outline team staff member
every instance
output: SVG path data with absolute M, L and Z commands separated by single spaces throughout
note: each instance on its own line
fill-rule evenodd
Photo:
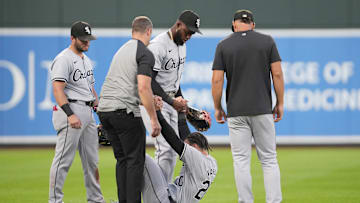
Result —
M 155 58 L 155 64 L 153 70 L 153 75 L 152 88 L 155 95 L 160 95 L 165 102 L 161 111 L 164 117 L 171 127 L 172 126 L 178 136 L 178 112 L 186 111 L 187 103 L 180 93 L 175 99 L 175 95 L 179 92 L 181 76 L 183 71 L 186 57 L 186 41 L 190 39 L 195 32 L 201 33 L 199 29 L 200 23 L 200 18 L 195 12 L 188 10 L 184 10 L 181 14 L 173 26 L 166 32 L 160 34 L 151 41 L 148 48 L 151 50 Z M 167 182 L 171 182 L 176 162 L 176 154 L 163 137 L 164 136 L 160 136 L 155 139 L 154 143 L 156 148 L 155 157 L 165 175 Z M 150 124 L 149 119 L 144 108 L 141 108 L 141 113 L 146 127 L 149 131 Z M 187 128 L 186 123 L 182 122 L 181 126 Z
M 151 80 L 152 68 L 154 64 L 154 59 L 153 55 L 146 47 L 149 43 L 151 37 L 153 24 L 150 19 L 144 16 L 139 16 L 134 19 L 132 23 L 132 39 L 127 42 L 118 50 L 114 56 L 101 91 L 98 112 L 100 120 L 104 128 L 108 133 L 108 137 L 112 144 L 114 155 L 117 160 L 116 169 L 116 177 L 118 193 L 118 198 L 120 203 L 141 203 L 141 190 L 145 157 L 145 137 L 146 133 L 140 113 L 139 104 L 142 103 L 150 117 L 152 130 L 151 135 L 156 137 L 160 132 L 161 128 L 158 121 L 154 106 L 153 95 L 151 88 Z
M 242 203 L 252 203 L 254 198 L 251 190 L 252 184 L 250 170 L 251 147 L 252 137 L 254 140 L 258 156 L 262 164 L 267 203 L 274 203 L 281 202 L 282 196 L 280 181 L 280 172 L 277 159 L 274 122 L 280 121 L 283 117 L 284 91 L 284 83 L 280 57 L 275 43 L 271 36 L 262 34 L 253 30 L 255 26 L 253 15 L 249 10 L 239 10 L 234 15 L 234 19 L 232 23 L 234 33 L 229 36 L 220 42 L 217 47 L 213 64 L 212 88 L 215 110 L 215 117 L 218 123 L 224 123 L 226 119 L 226 115 L 221 105 L 222 90 L 224 81 L 224 73 L 226 73 L 227 83 L 226 92 L 227 112 L 230 140 L 234 164 L 235 179 L 238 193 L 238 200 Z M 276 105 L 272 111 L 271 86 L 271 75 L 272 77 L 277 100 Z
M 98 101 L 94 86 L 93 67 L 91 61 L 83 52 L 87 51 L 90 45 L 90 40 L 97 39 L 92 35 L 90 26 L 87 22 L 74 22 L 71 28 L 71 45 L 56 56 L 51 67 L 51 78 L 53 86 L 53 91 L 57 104 L 53 110 L 53 125 L 58 134 L 56 145 L 55 154 L 50 171 L 49 203 L 61 203 L 64 195 L 62 190 L 66 176 L 74 158 L 77 148 L 81 158 L 87 194 L 87 201 L 92 203 L 97 202 L 105 202 L 100 189 L 98 166 L 98 140 L 96 124 L 93 116 L 92 107 L 97 105 Z
M 159 165 L 148 155 L 146 155 L 144 175 L 144 186 L 142 191 L 144 203 L 168 203 L 172 202 L 183 203 L 195 203 L 201 200 L 214 180 L 217 172 L 217 164 L 215 159 L 209 155 L 209 151 L 210 147 L 205 136 L 198 132 L 191 133 L 186 137 L 184 142 L 178 137 L 174 130 L 166 121 L 159 110 L 157 113 L 162 129 L 162 133 L 164 138 L 180 157 L 180 159 L 183 163 L 180 173 L 173 183 L 168 183 L 165 178 L 165 175 Z M 157 102 L 157 110 L 158 110 L 161 105 Z

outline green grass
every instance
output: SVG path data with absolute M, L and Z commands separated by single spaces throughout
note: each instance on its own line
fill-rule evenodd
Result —
M 360 148 L 278 148 L 278 159 L 280 164 L 282 188 L 284 202 L 293 203 L 360 203 Z M 0 149 L 0 203 L 35 202 L 33 203 L 47 202 L 48 194 L 48 182 L 49 170 L 54 153 L 54 149 Z M 232 203 L 237 202 L 237 196 L 233 174 L 232 156 L 229 148 L 215 148 L 211 154 L 218 160 L 218 173 L 214 183 L 210 188 L 201 202 L 216 203 Z M 109 202 L 117 199 L 115 177 L 115 162 L 111 148 L 103 147 L 100 150 L 100 164 L 101 186 L 105 199 Z M 86 197 L 80 159 L 77 154 L 64 185 L 64 203 L 86 203 Z M 253 151 L 252 158 L 253 190 L 255 198 L 255 203 L 265 203 L 265 194 L 261 166 L 256 156 L 257 152 Z M 153 149 L 147 148 L 148 153 L 153 156 Z M 181 165 L 177 164 L 176 175 Z

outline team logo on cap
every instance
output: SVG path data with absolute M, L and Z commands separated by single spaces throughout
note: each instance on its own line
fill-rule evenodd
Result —
M 91 34 L 91 30 L 90 30 L 89 26 L 86 26 L 84 29 L 86 30 L 84 31 L 90 35 Z
M 196 25 L 198 29 L 200 26 L 200 20 L 199 17 L 196 21 Z
M 243 18 L 247 18 L 248 17 L 247 14 L 243 14 L 242 16 Z

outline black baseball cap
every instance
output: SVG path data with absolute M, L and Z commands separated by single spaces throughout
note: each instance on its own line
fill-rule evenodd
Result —
M 245 9 L 241 10 L 237 10 L 234 15 L 233 21 L 240 19 L 246 19 L 251 22 L 254 22 L 254 18 L 252 12 L 248 10 L 244 10 Z M 232 25 L 232 30 L 234 33 L 234 29 Z
M 184 10 L 180 15 L 178 19 L 184 23 L 190 31 L 196 32 L 202 34 L 200 30 L 199 31 L 200 23 L 200 19 L 198 15 L 194 12 L 190 10 Z
M 75 37 L 81 39 L 79 40 L 85 41 L 96 40 L 96 38 L 92 33 L 90 25 L 86 22 L 80 21 L 76 21 L 78 22 L 73 23 L 71 29 L 71 35 Z

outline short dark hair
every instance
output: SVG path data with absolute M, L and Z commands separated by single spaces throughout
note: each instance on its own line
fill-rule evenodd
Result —
M 197 144 L 202 150 L 206 150 L 207 152 L 211 151 L 211 149 L 208 143 L 208 141 L 207 139 L 202 133 L 198 132 L 193 132 L 187 136 L 185 140 L 187 140 L 188 141 L 190 145 Z
M 152 21 L 146 16 L 137 16 L 132 22 L 132 32 L 136 32 L 145 33 L 147 29 L 152 28 L 153 26 Z

